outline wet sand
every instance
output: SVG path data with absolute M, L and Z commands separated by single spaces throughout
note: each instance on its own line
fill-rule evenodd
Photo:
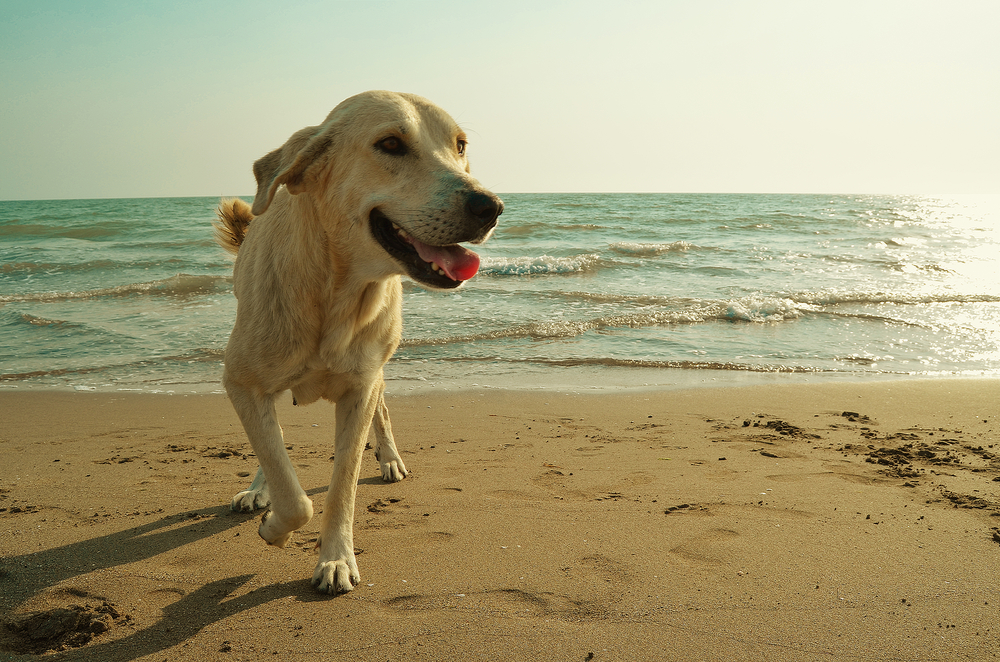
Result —
M 230 513 L 229 498 L 247 484 L 257 465 L 229 402 L 221 395 L 159 395 L 25 391 L 0 392 L 0 612 L 0 659 L 129 660 L 606 660 L 989 660 L 1000 654 L 1000 380 L 935 380 L 766 386 L 580 395 L 492 390 L 388 397 L 396 439 L 411 476 L 398 484 L 384 484 L 369 449 L 359 481 L 355 533 L 362 584 L 342 597 L 319 596 L 310 585 L 319 517 L 300 530 L 285 549 L 268 548 L 256 535 L 258 516 Z M 333 408 L 323 403 L 293 408 L 287 396 L 278 410 L 300 479 L 319 510 L 331 471 Z

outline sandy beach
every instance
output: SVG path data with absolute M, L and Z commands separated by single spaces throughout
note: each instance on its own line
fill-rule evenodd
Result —
M 1000 381 L 991 378 L 822 383 L 583 394 L 487 390 L 387 397 L 398 445 L 412 475 L 398 484 L 383 484 L 369 449 L 358 489 L 355 535 L 362 584 L 343 597 L 320 596 L 310 586 L 319 517 L 298 532 L 285 549 L 268 548 L 256 535 L 258 516 L 230 513 L 229 498 L 247 484 L 257 465 L 230 404 L 222 395 L 160 395 L 12 390 L 0 393 L 0 554 L 0 659 L 15 660 L 534 660 L 990 660 L 1000 656 Z M 331 473 L 333 407 L 322 403 L 295 408 L 287 396 L 278 411 L 302 484 L 319 508 Z

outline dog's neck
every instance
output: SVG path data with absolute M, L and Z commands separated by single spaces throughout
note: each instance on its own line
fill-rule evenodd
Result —
M 389 259 L 381 260 L 359 259 L 359 242 L 372 243 L 372 249 L 380 253 L 382 249 L 375 244 L 364 226 L 366 219 L 352 218 L 345 210 L 348 206 L 331 205 L 317 200 L 307 192 L 294 195 L 284 192 L 281 202 L 276 195 L 275 201 L 281 209 L 288 232 L 292 233 L 301 255 L 309 255 L 314 262 L 309 266 L 319 267 L 318 261 L 323 266 L 310 273 L 326 273 L 331 281 L 327 286 L 339 291 L 356 293 L 387 280 L 397 280 L 402 271 Z
M 345 342 L 371 325 L 381 316 L 400 317 L 402 296 L 400 274 L 386 269 L 391 262 L 358 261 L 357 249 L 351 242 L 370 239 L 359 221 L 350 222 L 343 218 L 331 218 L 328 212 L 324 213 L 308 193 L 293 195 L 285 192 L 272 206 L 295 248 L 293 253 L 302 257 L 301 263 L 290 267 L 298 270 L 294 278 L 305 285 L 305 290 L 313 293 L 314 300 L 309 303 L 322 312 L 321 335 L 325 337 L 324 344 L 330 341 L 329 335 L 342 337 L 333 344 Z M 325 282 L 315 283 L 316 278 L 323 278 Z

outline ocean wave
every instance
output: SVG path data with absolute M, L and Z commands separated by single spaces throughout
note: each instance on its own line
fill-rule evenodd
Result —
M 723 319 L 736 321 L 759 322 L 778 322 L 797 318 L 801 316 L 803 310 L 793 300 L 785 298 L 751 296 L 741 299 L 727 302 Z
M 17 373 L 0 373 L 0 382 L 14 382 L 40 378 L 95 374 L 119 370 L 140 371 L 152 370 L 159 366 L 168 365 L 214 362 L 221 362 L 224 358 L 225 351 L 208 348 L 197 348 L 186 354 L 174 355 L 152 358 L 133 362 L 102 365 L 55 368 Z
M 553 367 L 586 367 L 605 368 L 610 367 L 653 369 L 711 370 L 771 373 L 822 373 L 839 372 L 835 369 L 784 364 L 745 363 L 718 361 L 628 359 L 611 357 L 550 358 L 540 357 L 510 358 L 461 356 L 463 357 L 439 357 L 434 360 L 446 363 L 494 363 L 501 359 L 504 363 L 548 366 Z
M 887 247 L 908 247 L 923 246 L 927 244 L 927 239 L 918 237 L 896 237 L 882 241 L 882 243 Z
M 172 264 L 183 264 L 190 261 L 180 258 L 167 258 L 169 259 L 136 261 L 125 262 L 108 259 L 91 260 L 77 263 L 63 262 L 17 262 L 0 265 L 0 274 L 22 275 L 75 273 L 79 272 L 83 273 L 119 270 L 126 268 L 133 269 L 156 267 Z
M 610 252 L 633 257 L 654 257 L 665 253 L 684 252 L 703 248 L 686 241 L 676 241 L 668 243 L 644 243 L 622 242 L 613 243 L 609 245 Z
M 0 226 L 0 237 L 14 236 L 18 237 L 29 236 L 35 237 L 80 239 L 85 240 L 104 239 L 122 236 L 129 229 L 125 224 L 111 223 L 77 226 L 68 226 L 48 225 L 41 223 L 12 223 Z
M 743 299 L 724 302 L 696 302 L 677 310 L 640 310 L 577 320 L 555 320 L 532 322 L 470 334 L 425 338 L 411 338 L 402 340 L 401 347 L 413 347 L 454 344 L 505 339 L 522 339 L 541 340 L 577 337 L 589 331 L 600 331 L 629 328 L 633 329 L 660 326 L 703 323 L 713 321 L 760 323 L 774 323 L 794 319 L 801 315 L 801 311 L 792 300 L 763 297 L 748 297 Z
M 578 359 L 549 359 L 535 358 L 527 360 L 527 362 L 563 367 L 591 366 L 604 367 L 656 368 L 663 369 L 708 370 L 742 371 L 753 372 L 782 373 L 804 373 L 835 372 L 832 370 L 805 366 L 703 361 L 623 359 L 611 357 L 595 357 Z
M 56 327 L 67 328 L 80 327 L 80 324 L 75 323 L 64 320 L 57 320 L 49 319 L 25 313 L 21 313 L 18 318 L 23 322 L 33 326 L 46 327 Z
M 514 258 L 488 257 L 483 259 L 480 268 L 480 274 L 492 276 L 515 276 L 549 274 L 562 274 L 586 272 L 596 269 L 604 262 L 598 254 L 585 254 L 571 257 L 557 257 L 545 255 L 534 257 L 518 257 Z
M 818 306 L 832 306 L 848 304 L 898 304 L 902 305 L 990 303 L 1000 302 L 1000 296 L 988 294 L 926 293 L 907 294 L 895 292 L 873 291 L 869 292 L 801 292 L 788 295 L 797 303 Z
M 955 271 L 937 264 L 918 264 L 906 262 L 897 262 L 888 264 L 888 268 L 893 271 L 906 274 L 913 274 L 922 272 L 926 272 L 952 275 Z
M 76 264 L 52 263 L 17 262 L 0 265 L 0 274 L 29 274 L 70 271 L 98 271 L 120 267 L 120 264 L 112 260 L 104 259 L 100 260 L 94 260 Z
M 839 318 L 853 320 L 858 320 L 868 322 L 877 322 L 886 325 L 893 325 L 932 330 L 939 327 L 931 324 L 901 319 L 889 316 L 863 313 L 851 313 L 818 309 L 812 309 L 815 314 L 833 318 Z
M 48 302 L 100 298 L 126 297 L 140 295 L 185 298 L 228 289 L 232 277 L 224 276 L 179 274 L 169 278 L 149 282 L 128 284 L 112 287 L 80 291 L 58 292 L 43 292 L 9 295 L 0 295 L 0 303 L 23 302 Z
M 571 224 L 561 224 L 553 226 L 548 226 L 553 230 L 558 232 L 569 231 L 594 231 L 607 229 L 607 226 L 593 223 L 573 223 Z
M 530 223 L 522 223 L 515 225 L 506 225 L 503 227 L 504 237 L 518 237 L 531 235 L 539 231 L 543 231 L 548 229 L 548 225 L 540 222 L 534 222 Z
M 559 298 L 568 302 L 577 302 L 601 304 L 617 304 L 633 306 L 676 306 L 697 305 L 705 302 L 697 299 L 667 295 L 624 294 L 618 293 L 574 291 L 551 291 L 542 293 L 545 299 Z
M 606 225 L 593 222 L 579 222 L 563 221 L 547 218 L 541 221 L 533 220 L 524 220 L 514 223 L 502 225 L 502 234 L 505 240 L 512 237 L 528 237 L 536 235 L 554 238 L 566 235 L 562 233 L 579 231 L 586 232 L 603 230 L 608 229 Z

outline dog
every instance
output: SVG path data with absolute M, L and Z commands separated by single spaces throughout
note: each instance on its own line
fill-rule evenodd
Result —
M 322 398 L 337 404 L 333 473 L 321 515 L 319 557 L 311 582 L 320 593 L 348 593 L 361 581 L 352 541 L 356 488 L 367 438 L 374 423 L 375 455 L 385 482 L 404 480 L 408 472 L 394 442 L 384 395 L 383 368 L 401 341 L 402 275 L 429 289 L 448 290 L 460 287 L 478 271 L 479 256 L 459 243 L 480 244 L 490 237 L 504 208 L 502 201 L 470 175 L 466 135 L 448 114 L 426 99 L 412 95 L 375 90 L 350 97 L 333 109 L 322 124 L 296 131 L 283 146 L 258 159 L 252 167 L 258 185 L 252 207 L 237 199 L 220 201 L 215 239 L 235 256 L 233 284 L 238 306 L 235 323 L 225 351 L 223 384 L 260 464 L 251 486 L 232 497 L 231 509 L 246 512 L 266 508 L 257 532 L 268 544 L 284 547 L 294 531 L 310 521 L 314 506 L 297 480 L 276 415 L 275 399 L 291 389 L 294 404 L 305 405 Z

